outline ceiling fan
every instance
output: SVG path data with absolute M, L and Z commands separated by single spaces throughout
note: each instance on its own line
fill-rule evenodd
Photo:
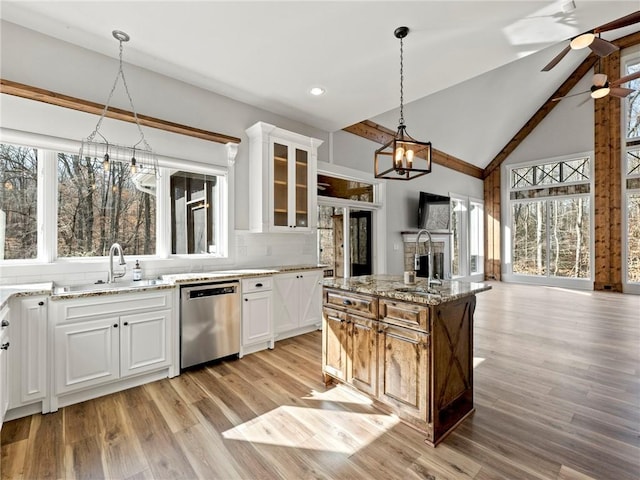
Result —
M 600 57 L 604 57 L 620 49 L 616 45 L 600 38 L 600 33 L 609 31 L 629 26 L 640 22 L 640 10 L 608 23 L 595 28 L 592 31 L 586 32 L 573 38 L 567 46 L 542 69 L 542 71 L 548 71 L 555 67 L 567 54 L 570 51 L 589 47 L 594 53 Z
M 552 101 L 558 101 L 567 98 L 582 95 L 586 93 L 590 93 L 590 96 L 595 99 L 602 98 L 608 95 L 620 98 L 623 98 L 635 91 L 634 89 L 621 87 L 622 84 L 640 78 L 640 71 L 639 71 L 609 82 L 606 74 L 600 73 L 593 74 L 593 84 L 589 90 L 561 97 L 553 98 Z

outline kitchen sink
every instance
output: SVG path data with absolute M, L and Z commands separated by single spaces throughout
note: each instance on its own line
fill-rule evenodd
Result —
M 104 282 L 99 282 L 87 284 L 67 285 L 54 284 L 53 290 L 53 294 L 56 295 L 71 293 L 80 293 L 118 290 L 122 289 L 141 288 L 152 286 L 168 285 L 170 282 L 160 279 L 145 279 L 147 280 L 114 282 L 110 283 Z

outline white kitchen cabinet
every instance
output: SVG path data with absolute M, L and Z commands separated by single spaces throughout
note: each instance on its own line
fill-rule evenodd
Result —
M 10 322 L 8 317 L 9 313 L 9 308 L 5 306 L 0 313 L 0 398 L 0 431 L 2 427 L 9 402 L 9 394 L 8 355 L 8 350 L 10 346 L 9 328 Z
M 55 364 L 56 394 L 62 394 L 115 380 L 119 377 L 119 318 L 116 316 L 58 326 L 55 329 Z
M 142 293 L 124 293 L 86 298 L 52 300 L 53 311 L 54 360 L 53 382 L 54 388 L 51 403 L 52 410 L 58 409 L 59 397 L 109 385 L 116 390 L 118 385 L 132 386 L 126 381 L 153 372 L 160 372 L 166 377 L 172 362 L 172 348 L 173 290 L 153 290 Z M 98 390 L 96 395 L 84 394 L 87 399 L 105 393 Z
M 48 411 L 47 397 L 48 389 L 47 355 L 49 351 L 48 346 L 48 295 L 17 297 L 10 301 L 12 315 L 11 322 L 11 348 L 8 352 L 7 358 L 9 375 L 8 418 L 15 418 L 27 414 Z
M 120 376 L 123 377 L 165 367 L 170 364 L 169 345 L 171 310 L 161 310 L 133 315 L 128 315 L 120 317 L 121 326 L 120 331 Z
M 322 286 L 323 270 L 305 270 L 296 272 L 273 275 L 274 303 L 274 331 L 276 339 L 281 339 L 307 332 L 320 326 L 322 318 Z
M 263 122 L 259 122 L 246 130 L 250 140 L 250 229 L 254 232 L 309 232 L 316 228 L 315 210 L 317 195 L 317 149 L 322 144 L 321 140 L 288 131 Z
M 270 277 L 257 277 L 259 278 L 242 279 L 242 338 L 240 356 L 267 348 L 273 348 L 274 337 L 273 328 L 273 303 L 272 280 Z
M 12 372 L 20 376 L 20 405 L 41 401 L 45 398 L 47 391 L 47 373 L 46 369 L 47 365 L 46 357 L 47 353 L 47 304 L 48 298 L 44 296 L 22 298 L 19 302 L 20 310 L 19 325 L 15 325 L 15 331 L 19 330 L 19 336 L 16 343 L 19 347 L 14 353 L 20 356 L 20 369 L 12 368 Z

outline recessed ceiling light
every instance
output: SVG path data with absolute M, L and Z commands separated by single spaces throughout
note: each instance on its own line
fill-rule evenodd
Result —
M 327 91 L 323 88 L 318 86 L 315 86 L 310 89 L 309 93 L 314 96 L 318 96 L 322 95 Z

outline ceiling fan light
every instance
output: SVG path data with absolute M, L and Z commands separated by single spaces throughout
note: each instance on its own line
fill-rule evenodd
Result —
M 571 40 L 570 45 L 572 49 L 582 49 L 587 47 L 592 44 L 595 37 L 594 33 L 585 33 L 578 36 Z
M 592 88 L 591 94 L 590 94 L 592 98 L 597 99 L 602 98 L 608 95 L 610 91 L 610 89 L 608 85 L 601 87 Z
M 598 73 L 593 75 L 593 85 L 597 87 L 602 87 L 606 85 L 607 81 L 607 74 Z

